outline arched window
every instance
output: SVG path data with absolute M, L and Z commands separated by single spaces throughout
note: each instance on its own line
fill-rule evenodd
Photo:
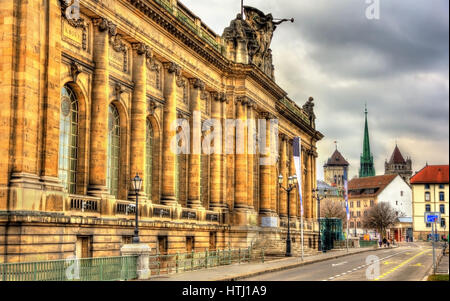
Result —
M 109 105 L 108 124 L 108 137 L 107 160 L 107 183 L 110 194 L 118 197 L 118 193 L 120 153 L 120 119 L 119 114 L 116 107 L 113 104 Z
M 145 180 L 145 194 L 146 192 L 148 198 L 151 199 L 152 193 L 152 167 L 153 159 L 152 161 L 153 156 L 152 152 L 153 142 L 153 129 L 150 120 L 147 119 L 146 130 L 146 147 Z
M 78 102 L 74 93 L 70 87 L 64 86 L 61 91 L 61 101 L 60 124 L 59 149 L 58 175 L 67 192 L 72 194 L 76 193 L 76 176 L 78 152 Z

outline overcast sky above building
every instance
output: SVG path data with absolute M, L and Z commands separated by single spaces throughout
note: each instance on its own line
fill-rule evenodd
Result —
M 326 137 L 318 143 L 319 155 L 317 165 L 318 179 L 323 178 L 323 164 L 335 149 L 334 140 L 338 140 L 338 148 L 351 165 L 349 174 L 350 178 L 357 174 L 359 166 L 359 157 L 362 151 L 364 123 L 364 104 L 368 105 L 370 140 L 377 174 L 384 174 L 384 162 L 392 154 L 396 141 L 404 156 L 412 156 L 414 172 L 419 170 L 426 164 L 448 164 L 449 158 L 449 0 L 380 0 L 380 18 L 371 20 L 366 17 L 366 0 L 347 0 L 343 1 L 325 0 L 245 0 L 243 4 L 255 7 L 278 18 L 295 18 L 295 23 L 284 23 L 275 30 L 272 46 L 276 81 L 301 107 L 310 95 L 315 98 L 316 126 Z M 185 5 L 219 35 L 240 10 L 240 0 L 181 0 Z

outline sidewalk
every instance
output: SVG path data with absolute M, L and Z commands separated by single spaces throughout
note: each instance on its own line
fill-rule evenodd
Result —
M 377 250 L 382 250 L 387 248 L 376 248 L 371 247 L 367 248 L 349 249 L 349 253 L 347 250 L 333 250 L 322 254 L 305 257 L 303 262 L 300 257 L 293 257 L 274 260 L 261 263 L 234 264 L 207 269 L 177 274 L 165 275 L 151 277 L 148 281 L 233 281 L 252 276 L 259 275 L 265 273 L 278 271 L 298 267 L 304 265 L 345 256 L 355 254 Z

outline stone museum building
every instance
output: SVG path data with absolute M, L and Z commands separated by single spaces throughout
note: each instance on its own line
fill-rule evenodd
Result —
M 317 247 L 317 207 L 311 192 L 316 186 L 317 142 L 324 136 L 316 130 L 313 98 L 295 101 L 306 103 L 300 108 L 275 81 L 270 45 L 275 29 L 291 25 L 251 7 L 244 7 L 244 16 L 240 13 L 220 35 L 215 33 L 184 5 L 176 0 L 80 0 L 18 1 L 0 0 L 0 56 L 1 60 L 0 91 L 2 96 L 0 117 L 0 263 L 61 259 L 69 256 L 86 257 L 119 256 L 121 245 L 130 243 L 134 232 L 136 194 L 130 183 L 137 173 L 143 180 L 142 190 L 138 193 L 139 242 L 150 245 L 152 253 L 169 253 L 260 246 L 284 249 L 288 219 L 291 224 L 294 250 L 298 249 L 300 240 L 300 210 L 298 189 L 292 190 L 289 205 L 286 193 L 279 188 L 278 175 L 282 174 L 285 187 L 289 176 L 295 174 L 292 139 L 301 136 L 301 187 L 303 198 L 306 248 Z M 218 120 L 209 130 L 218 131 L 228 120 L 243 121 L 244 126 L 235 128 L 212 142 L 215 152 L 209 153 L 192 151 L 200 142 L 204 144 L 209 131 L 194 132 L 197 117 L 205 127 L 208 120 Z M 172 150 L 173 139 L 185 128 L 191 129 L 187 141 L 190 152 L 178 154 Z M 266 151 L 249 151 L 249 137 L 255 136 Z M 243 152 L 227 152 L 226 148 L 242 148 Z M 271 164 L 260 164 L 263 158 L 272 158 Z M 245 138 L 238 141 L 238 128 Z

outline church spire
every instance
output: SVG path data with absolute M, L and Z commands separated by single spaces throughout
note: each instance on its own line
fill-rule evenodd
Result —
M 363 153 L 360 159 L 360 164 L 359 177 L 361 178 L 366 177 L 375 176 L 375 171 L 373 161 L 373 157 L 370 150 L 370 142 L 369 138 L 368 121 L 367 115 L 368 115 L 367 105 L 366 103 L 365 110 L 365 123 L 364 136 L 363 149 Z

